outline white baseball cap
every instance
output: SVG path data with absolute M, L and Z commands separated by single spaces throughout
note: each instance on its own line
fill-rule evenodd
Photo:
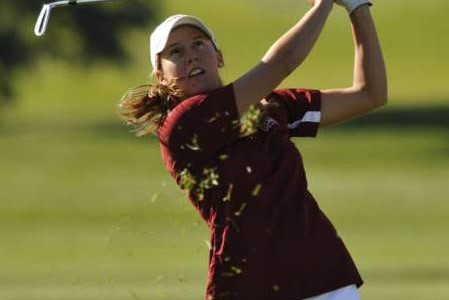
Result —
M 209 37 L 216 49 L 218 49 L 215 38 L 212 32 L 202 21 L 195 17 L 190 15 L 177 14 L 169 17 L 163 22 L 155 28 L 150 37 L 150 57 L 153 70 L 157 70 L 157 55 L 163 51 L 167 43 L 170 34 L 172 30 L 182 25 L 188 25 L 197 27 Z

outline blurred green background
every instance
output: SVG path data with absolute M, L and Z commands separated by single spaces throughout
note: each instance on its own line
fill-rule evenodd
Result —
M 135 138 L 116 117 L 115 106 L 127 88 L 149 80 L 147 41 L 151 26 L 120 35 L 132 57 L 125 65 L 92 60 L 87 68 L 74 60 L 70 61 L 43 56 L 16 73 L 13 84 L 16 95 L 14 103 L 0 108 L 0 299 L 169 299 L 190 300 L 203 298 L 207 271 L 209 230 L 167 174 L 160 160 L 156 138 Z M 358 120 L 322 131 L 317 139 L 300 139 L 296 141 L 304 156 L 311 190 L 339 230 L 358 265 L 366 283 L 361 290 L 363 299 L 449 300 L 449 85 L 449 24 L 447 20 L 449 2 L 444 0 L 413 1 L 397 0 L 377 0 L 372 8 L 383 47 L 389 75 L 390 101 L 388 106 Z M 225 56 L 224 78 L 227 83 L 255 64 L 275 39 L 307 11 L 309 4 L 305 1 L 284 0 L 209 1 L 161 0 L 153 24 L 176 12 L 199 15 L 214 31 Z M 351 83 L 352 47 L 350 24 L 343 9 L 335 7 L 320 41 L 307 61 L 281 86 L 323 88 L 347 86 Z M 59 24 L 50 22 L 46 40 Z M 30 31 L 30 41 L 33 23 L 21 29 Z

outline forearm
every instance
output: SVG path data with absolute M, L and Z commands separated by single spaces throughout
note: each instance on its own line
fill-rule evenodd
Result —
M 323 28 L 333 6 L 333 1 L 329 0 L 325 0 L 321 1 L 317 1 L 312 9 L 296 24 L 275 42 L 262 59 L 263 62 L 267 64 L 278 64 L 281 71 L 285 72 L 285 77 L 289 74 L 301 64 L 310 52 L 317 40 Z
M 353 88 L 361 90 L 367 93 L 370 100 L 375 107 L 386 104 L 388 98 L 386 70 L 381 48 L 374 23 L 367 5 L 365 5 L 352 12 L 351 17 L 355 47 L 355 60 L 354 69 Z

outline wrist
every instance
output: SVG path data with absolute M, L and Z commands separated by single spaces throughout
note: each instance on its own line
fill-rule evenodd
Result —
M 354 9 L 350 15 L 351 20 L 352 19 L 357 18 L 363 18 L 370 14 L 370 12 L 369 7 L 372 6 L 367 4 L 365 5 L 361 5 Z
M 367 6 L 371 6 L 373 4 L 368 0 L 335 0 L 336 3 L 342 6 L 347 10 L 350 15 L 354 12 L 361 7 Z
M 309 0 L 310 3 L 314 6 L 330 6 L 332 7 L 335 2 L 335 0 Z
M 352 15 L 360 11 L 369 11 L 369 6 L 370 8 L 373 4 L 371 2 L 368 2 L 364 3 L 354 8 L 350 13 L 350 15 Z
M 314 4 L 314 8 L 321 10 L 323 10 L 323 9 L 329 12 L 331 11 L 335 2 L 334 0 L 321 0 L 319 1 L 315 1 Z

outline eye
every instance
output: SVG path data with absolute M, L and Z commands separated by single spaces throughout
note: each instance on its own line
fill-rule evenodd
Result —
M 196 47 L 200 47 L 204 45 L 205 43 L 206 42 L 202 39 L 198 39 L 194 41 L 194 46 Z
M 181 55 L 182 51 L 183 50 L 179 47 L 172 47 L 174 48 L 170 49 L 169 54 L 170 57 L 175 57 Z

